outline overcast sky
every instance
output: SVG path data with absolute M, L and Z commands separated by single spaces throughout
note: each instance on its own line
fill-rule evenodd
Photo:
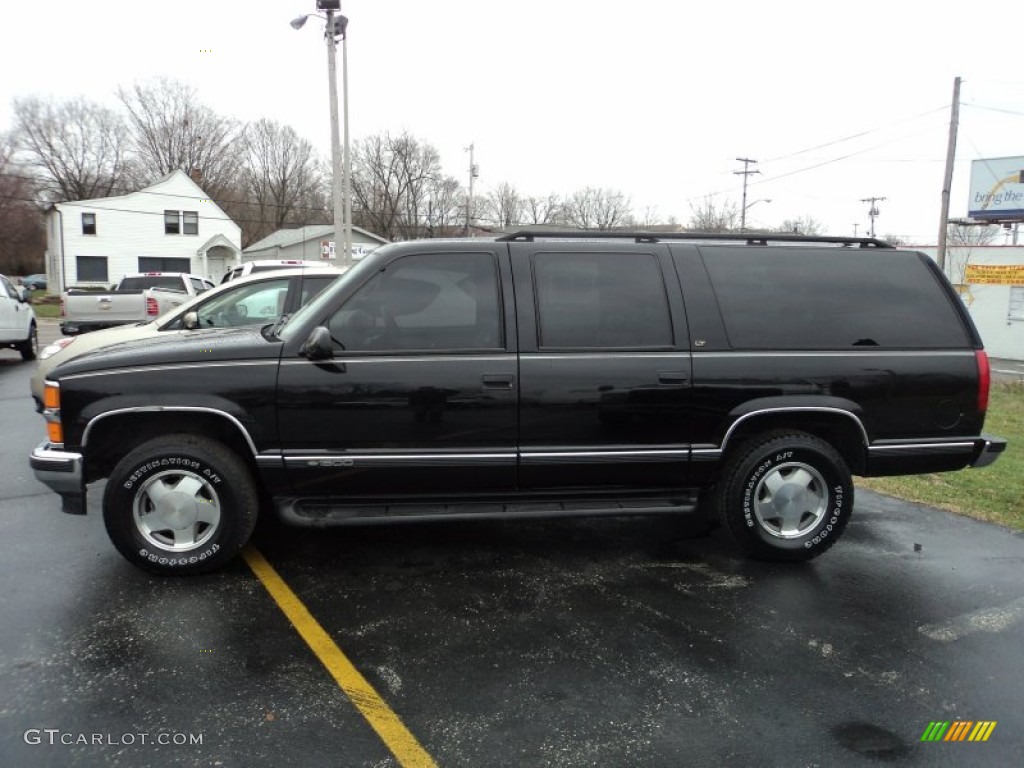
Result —
M 971 4 L 898 0 L 839 3 L 789 0 L 700 3 L 641 0 L 608 3 L 597 0 L 342 0 L 343 12 L 350 18 L 348 52 L 351 137 L 406 130 L 439 149 L 445 171 L 466 183 L 469 159 L 463 148 L 475 143 L 481 193 L 506 180 L 526 195 L 566 194 L 585 186 L 611 187 L 628 194 L 639 217 L 650 207 L 661 220 L 673 215 L 684 224 L 704 196 L 713 192 L 716 201 L 741 200 L 740 156 L 759 160 L 748 194 L 748 215 L 751 226 L 775 226 L 787 218 L 813 216 L 832 234 L 865 234 L 868 224 L 866 197 L 883 197 L 875 232 L 905 236 L 919 244 L 935 242 L 954 76 L 963 76 L 961 123 L 950 215 L 965 216 L 971 159 L 1024 155 L 1024 75 L 1020 63 L 1024 4 L 1002 3 L 979 15 Z M 192 83 L 212 108 L 244 120 L 266 117 L 290 124 L 328 155 L 330 146 L 326 55 L 319 22 L 294 32 L 288 20 L 315 9 L 315 0 L 182 0 L 157 4 L 128 0 L 5 0 L 0 51 L 0 131 L 11 127 L 11 97 L 27 95 L 84 96 L 114 105 L 116 87 L 161 74 Z

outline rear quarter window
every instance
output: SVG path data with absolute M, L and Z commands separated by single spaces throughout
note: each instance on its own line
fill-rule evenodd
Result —
M 704 246 L 701 253 L 717 297 L 730 343 L 736 349 L 837 349 L 861 347 L 904 348 L 964 348 L 971 341 L 946 290 L 916 252 L 859 249 Z

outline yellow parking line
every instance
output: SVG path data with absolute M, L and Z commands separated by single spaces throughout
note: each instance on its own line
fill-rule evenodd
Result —
M 359 672 L 295 594 L 258 550 L 249 544 L 242 552 L 244 559 L 271 596 L 321 662 L 327 669 L 345 694 L 357 708 L 404 768 L 436 768 L 435 762 L 367 680 Z

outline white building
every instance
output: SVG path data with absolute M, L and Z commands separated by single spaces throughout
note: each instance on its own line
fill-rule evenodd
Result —
M 1024 362 L 1024 246 L 998 245 L 980 245 L 965 247 L 950 246 L 947 251 L 946 272 L 960 293 L 978 329 L 990 357 Z M 932 246 L 915 248 L 935 258 L 937 248 Z
M 330 254 L 324 255 L 325 245 L 336 241 L 336 250 L 340 251 L 341 245 L 340 240 L 335 241 L 333 225 L 309 225 L 301 227 L 281 229 L 244 249 L 245 260 L 278 259 L 291 259 L 314 260 L 323 259 L 325 263 L 331 263 Z M 353 253 L 356 259 L 390 241 L 359 227 L 352 226 Z
M 241 261 L 241 230 L 186 172 L 176 170 L 153 184 L 136 192 L 120 196 L 59 203 L 51 206 L 47 213 L 47 238 L 46 269 L 49 293 L 57 293 L 75 285 L 108 285 L 116 282 L 125 274 L 154 271 L 185 272 L 205 276 L 217 282 L 228 268 Z

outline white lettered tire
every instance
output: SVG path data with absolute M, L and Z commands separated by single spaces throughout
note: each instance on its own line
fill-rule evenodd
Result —
M 103 502 L 103 517 L 111 540 L 124 557 L 141 569 L 164 575 L 194 575 L 215 570 L 234 558 L 248 540 L 257 521 L 258 498 L 251 471 L 234 452 L 219 442 L 200 436 L 176 434 L 152 439 L 134 449 L 119 462 L 108 479 Z
M 718 491 L 719 510 L 724 521 L 739 545 L 755 558 L 782 561 L 804 561 L 820 555 L 835 543 L 847 525 L 854 504 L 854 489 L 851 474 L 841 455 L 828 443 L 810 434 L 799 432 L 772 432 L 749 441 L 726 461 Z

